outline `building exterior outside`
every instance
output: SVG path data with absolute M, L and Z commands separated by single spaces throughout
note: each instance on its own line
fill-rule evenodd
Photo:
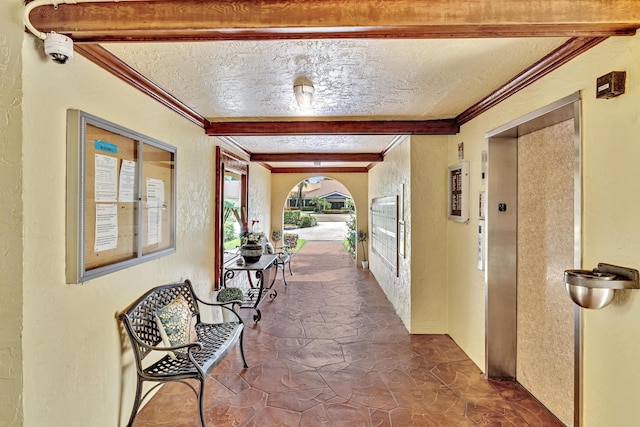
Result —
M 347 199 L 352 198 L 347 188 L 338 181 L 330 179 L 322 179 L 317 182 L 305 182 L 302 188 L 302 208 L 309 207 L 312 209 L 314 208 L 313 200 L 317 198 L 327 201 L 327 208 L 333 210 L 349 209 Z M 290 193 L 287 199 L 287 207 L 292 208 L 298 208 L 298 185 Z

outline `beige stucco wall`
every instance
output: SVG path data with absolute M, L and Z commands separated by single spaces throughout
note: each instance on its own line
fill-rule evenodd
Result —
M 0 329 L 0 424 L 8 426 L 22 425 L 22 314 L 23 300 L 21 283 L 23 274 L 22 261 L 23 244 L 22 191 L 22 89 L 21 63 L 22 33 L 21 14 L 22 8 L 20 2 L 0 2 L 0 186 L 0 299 L 2 303 Z
M 640 268 L 640 230 L 637 213 L 640 208 L 640 169 L 637 164 L 640 159 L 640 110 L 637 105 L 640 94 L 640 36 L 609 39 L 462 127 L 460 134 L 450 138 L 449 161 L 453 164 L 457 159 L 457 142 L 465 141 L 465 160 L 471 161 L 471 220 L 468 226 L 449 224 L 449 331 L 455 340 L 480 367 L 484 367 L 484 280 L 482 272 L 477 270 L 475 257 L 477 216 L 477 193 L 481 188 L 479 175 L 481 150 L 485 147 L 484 133 L 577 91 L 581 91 L 583 103 L 583 266 L 592 269 L 599 261 Z M 640 291 L 629 291 L 623 299 L 600 311 L 584 311 L 584 402 L 583 423 L 585 427 L 633 425 L 640 415 L 637 402 L 640 397 L 640 372 L 637 368 L 637 356 L 640 352 Z M 627 94 L 611 100 L 595 100 L 596 78 L 613 70 L 627 70 Z
M 410 333 L 447 333 L 447 269 L 442 267 L 447 264 L 446 176 L 448 138 L 443 136 L 408 136 L 385 156 L 384 162 L 378 164 L 370 170 L 369 185 L 370 199 L 395 195 L 399 196 L 399 219 L 405 222 L 406 251 L 404 257 L 399 256 L 398 276 L 376 260 L 378 256 L 372 252 L 370 267 L 371 271 Z
M 407 240 L 410 246 L 411 264 L 411 325 L 410 332 L 422 334 L 429 333 L 441 334 L 448 332 L 448 310 L 447 269 L 442 267 L 447 265 L 447 218 L 446 214 L 447 202 L 446 196 L 447 184 L 447 136 L 411 136 L 411 171 L 410 214 L 407 226 L 410 232 Z
M 583 111 L 584 121 L 583 182 L 584 196 L 583 267 L 594 268 L 599 261 L 640 269 L 640 226 L 638 221 L 640 208 L 640 148 L 639 139 L 640 132 L 640 35 L 631 38 L 608 40 L 583 59 L 593 65 L 585 85 Z M 631 425 L 640 418 L 640 370 L 637 365 L 640 352 L 640 291 L 629 291 L 612 305 L 600 311 L 584 311 L 585 380 L 584 385 L 584 423 L 585 427 L 609 425 Z M 627 92 L 621 97 L 607 101 L 595 99 L 595 78 L 613 70 L 627 70 Z
M 481 182 L 481 153 L 484 148 L 484 134 L 486 125 L 478 119 L 463 126 L 459 135 L 449 137 L 449 144 L 447 166 L 462 162 L 469 162 L 469 172 L 470 176 L 468 197 L 469 209 L 469 220 L 465 223 L 447 221 L 447 263 L 448 297 L 448 332 L 478 366 L 484 369 L 485 294 L 484 279 L 484 272 L 477 268 L 478 192 L 486 190 Z M 458 159 L 458 143 L 464 143 L 464 159 Z
M 271 182 L 272 186 L 271 191 L 271 229 L 267 230 L 270 237 L 272 230 L 283 230 L 283 210 L 285 206 L 286 199 L 290 192 L 297 184 L 306 179 L 316 176 L 324 176 L 338 181 L 344 185 L 351 194 L 356 207 L 356 220 L 358 229 L 368 230 L 368 198 L 367 187 L 368 177 L 366 173 L 310 173 L 288 174 L 275 173 L 271 175 Z M 357 258 L 358 266 L 362 258 L 361 251 L 357 251 Z
M 375 165 L 369 172 L 369 200 L 380 197 L 384 197 L 402 194 L 404 185 L 404 195 L 402 203 L 403 207 L 407 239 L 407 243 L 411 242 L 412 238 L 411 234 L 412 230 L 411 222 L 412 216 L 411 145 L 411 137 L 406 137 L 402 142 L 398 144 L 385 157 L 384 161 Z M 414 248 L 407 244 L 406 258 L 400 259 L 398 277 L 379 261 L 377 254 L 370 252 L 370 269 L 390 302 L 408 330 L 412 329 L 412 318 L 411 314 L 413 303 L 411 296 L 411 255 Z
M 117 425 L 121 409 L 125 417 L 132 400 L 133 372 L 128 352 L 122 353 L 115 314 L 147 289 L 155 285 L 189 277 L 201 290 L 210 287 L 211 231 L 211 197 L 209 188 L 212 181 L 213 140 L 207 139 L 198 128 L 125 85 L 79 56 L 63 67 L 40 57 L 29 42 L 24 49 L 25 101 L 25 166 L 24 170 L 25 204 L 25 273 L 24 277 L 25 311 L 24 318 L 25 426 L 54 425 Z M 82 285 L 66 285 L 64 273 L 65 257 L 65 120 L 67 108 L 77 108 L 174 145 L 178 148 L 177 177 L 178 181 L 177 250 L 175 254 L 97 279 Z
M 23 51 L 24 105 L 23 148 L 24 160 L 24 309 L 24 426 L 112 427 L 127 418 L 133 398 L 134 376 L 130 350 L 121 350 L 121 337 L 115 315 L 135 298 L 153 286 L 189 277 L 201 295 L 208 295 L 212 284 L 213 244 L 214 160 L 216 139 L 205 136 L 202 129 L 167 109 L 79 56 L 63 67 L 45 59 L 34 47 L 33 37 L 27 35 Z M 82 285 L 65 285 L 65 234 L 66 112 L 68 108 L 80 109 L 177 147 L 177 250 L 174 254 L 96 279 Z M 269 182 L 259 167 L 250 173 L 261 180 L 250 185 L 250 200 L 255 202 L 251 214 L 269 224 L 268 198 Z

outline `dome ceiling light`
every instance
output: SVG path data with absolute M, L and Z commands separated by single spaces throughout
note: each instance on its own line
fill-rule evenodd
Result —
M 314 87 L 311 82 L 300 82 L 294 84 L 293 89 L 297 102 L 300 108 L 305 109 L 310 109 L 313 99 L 314 91 Z

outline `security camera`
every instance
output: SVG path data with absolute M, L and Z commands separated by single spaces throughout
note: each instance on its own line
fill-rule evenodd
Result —
M 45 53 L 51 57 L 53 61 L 59 64 L 66 64 L 69 60 L 73 58 L 73 40 L 65 35 L 52 32 L 47 34 L 44 43 L 44 47 Z

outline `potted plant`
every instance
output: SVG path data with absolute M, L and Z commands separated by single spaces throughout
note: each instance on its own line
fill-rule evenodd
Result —
M 263 254 L 263 247 L 262 243 L 265 237 L 264 233 L 258 232 L 254 230 L 255 224 L 259 222 L 258 220 L 252 220 L 251 226 L 251 230 L 241 236 L 242 245 L 240 249 L 240 253 L 244 260 L 248 264 L 258 262 Z
M 232 310 L 237 313 L 238 306 L 242 302 L 244 298 L 244 294 L 241 288 L 233 287 L 225 287 L 220 290 L 217 295 L 216 300 L 222 303 L 230 303 Z M 222 308 L 222 314 L 224 323 L 225 322 L 237 321 L 238 319 L 235 313 L 233 313 L 226 309 Z
M 357 233 L 357 241 L 361 243 L 363 251 L 363 255 L 362 268 L 367 270 L 368 266 L 368 261 L 366 255 L 365 243 L 367 239 L 367 234 L 366 232 L 362 230 L 358 230 Z

